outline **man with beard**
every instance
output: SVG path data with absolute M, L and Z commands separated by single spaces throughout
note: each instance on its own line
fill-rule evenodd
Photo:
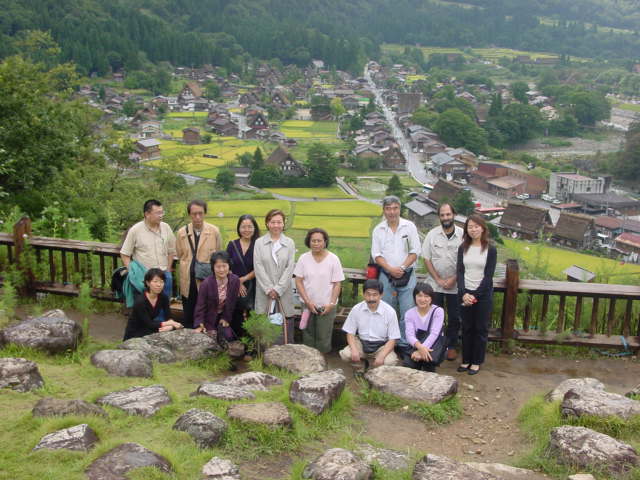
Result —
M 456 360 L 460 328 L 460 301 L 457 294 L 456 272 L 457 252 L 463 238 L 463 229 L 454 224 L 455 210 L 451 204 L 444 203 L 438 206 L 438 215 L 441 225 L 430 230 L 423 243 L 422 254 L 427 269 L 430 275 L 430 283 L 435 292 L 434 303 L 445 308 L 445 302 L 448 320 L 446 334 L 448 342 L 447 360 Z
M 347 335 L 347 346 L 339 352 L 340 358 L 346 362 L 351 362 L 356 374 L 362 373 L 371 360 L 373 368 L 383 365 L 397 365 L 398 359 L 394 351 L 396 340 L 400 340 L 400 332 L 396 313 L 394 308 L 382 300 L 383 286 L 378 280 L 369 279 L 365 281 L 363 288 L 364 301 L 357 304 L 352 308 L 343 326 L 343 330 Z

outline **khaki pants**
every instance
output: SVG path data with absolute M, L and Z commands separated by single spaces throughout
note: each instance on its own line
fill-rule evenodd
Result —
M 364 359 L 367 359 L 372 365 L 376 356 L 384 347 L 384 346 L 371 353 L 364 353 L 361 341 L 357 336 L 355 340 L 361 360 L 355 363 L 351 361 L 351 349 L 349 345 L 339 351 L 340 358 L 344 361 L 351 363 L 354 369 L 359 370 L 363 370 L 365 366 Z M 399 359 L 393 350 L 384 358 L 384 365 L 391 366 L 399 365 Z

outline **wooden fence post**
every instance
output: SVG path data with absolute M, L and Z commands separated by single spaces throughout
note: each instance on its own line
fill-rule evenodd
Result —
M 514 329 L 516 317 L 518 289 L 519 285 L 519 266 L 517 260 L 513 259 L 508 259 L 506 265 L 505 295 L 502 318 L 502 326 L 501 331 L 503 343 L 503 348 L 509 348 L 509 340 L 514 339 Z
M 13 226 L 14 251 L 15 255 L 14 260 L 17 269 L 23 272 L 25 283 L 17 289 L 21 295 L 29 295 L 31 296 L 35 294 L 33 287 L 35 280 L 34 275 L 27 262 L 22 262 L 21 258 L 25 248 L 26 240 L 31 237 L 32 231 L 32 227 L 31 220 L 27 217 L 23 217 Z

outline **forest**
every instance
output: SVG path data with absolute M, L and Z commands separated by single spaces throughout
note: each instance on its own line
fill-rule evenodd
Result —
M 143 65 L 165 61 L 177 65 L 198 66 L 204 64 L 220 65 L 234 72 L 242 72 L 248 57 L 279 60 L 286 64 L 307 65 L 312 58 L 322 58 L 329 66 L 354 72 L 359 71 L 366 59 L 378 57 L 380 43 L 418 44 L 440 46 L 498 46 L 598 58 L 637 58 L 640 47 L 638 12 L 630 8 L 620 9 L 617 2 L 581 2 L 593 7 L 578 11 L 562 2 L 511 0 L 496 1 L 474 0 L 465 5 L 413 0 L 356 0 L 349 2 L 330 0 L 309 3 L 298 0 L 203 0 L 114 0 L 38 0 L 28 1 L 0 0 L 0 58 L 16 52 L 15 42 L 9 40 L 27 30 L 49 31 L 61 48 L 60 61 L 74 59 L 82 73 L 104 74 L 111 70 L 139 70 Z M 601 25 L 627 27 L 625 31 L 599 28 L 597 20 Z

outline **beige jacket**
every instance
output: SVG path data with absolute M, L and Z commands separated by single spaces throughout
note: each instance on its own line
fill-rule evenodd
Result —
M 292 280 L 295 263 L 295 245 L 292 239 L 282 234 L 280 240 L 282 247 L 276 254 L 278 261 L 277 265 L 272 256 L 272 241 L 269 233 L 256 240 L 254 248 L 254 266 L 257 282 L 255 301 L 255 312 L 262 314 L 266 313 L 271 302 L 266 293 L 273 288 L 278 292 L 285 312 L 285 316 L 290 317 L 294 315 L 294 302 Z
M 195 242 L 192 223 L 189 224 L 179 229 L 176 235 L 176 251 L 179 262 L 180 292 L 183 296 L 187 297 L 189 293 L 190 283 L 190 279 L 189 270 L 193 256 L 187 235 L 187 226 L 192 243 L 195 248 Z M 222 241 L 219 229 L 215 226 L 205 222 L 200 237 L 196 253 L 196 261 L 209 263 L 211 255 L 215 252 L 222 249 Z

